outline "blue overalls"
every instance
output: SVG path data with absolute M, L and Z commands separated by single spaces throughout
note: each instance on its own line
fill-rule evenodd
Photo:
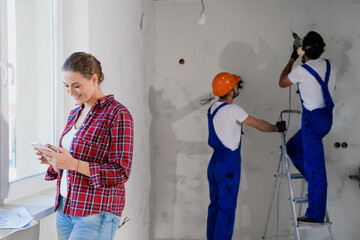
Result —
M 230 103 L 225 102 L 218 107 L 211 115 L 210 112 L 211 106 L 208 111 L 208 120 L 209 134 L 208 143 L 214 150 L 208 168 L 208 177 L 210 192 L 210 204 L 208 208 L 207 231 L 207 240 L 231 240 L 233 232 L 238 191 L 239 190 L 241 167 L 241 158 L 240 154 L 241 144 L 241 140 L 238 148 L 234 151 L 224 146 L 216 134 L 213 123 L 213 119 L 219 109 Z
M 305 215 L 317 221 L 324 221 L 326 207 L 327 189 L 327 183 L 325 163 L 324 150 L 322 140 L 330 130 L 332 126 L 333 116 L 332 112 L 334 105 L 328 87 L 329 78 L 331 67 L 329 62 L 326 58 L 326 67 L 325 82 L 320 77 L 311 67 L 305 64 L 301 65 L 312 75 L 313 75 L 320 85 L 322 89 L 323 98 L 326 105 L 324 108 L 320 108 L 310 111 L 305 108 L 301 99 L 301 102 L 303 111 L 301 129 L 287 142 L 287 152 L 294 165 L 304 176 L 308 184 L 308 207 Z

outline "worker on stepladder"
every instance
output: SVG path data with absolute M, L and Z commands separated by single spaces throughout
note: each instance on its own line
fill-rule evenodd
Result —
M 212 82 L 212 86 L 214 95 L 219 97 L 218 101 L 211 105 L 208 111 L 208 120 L 209 134 L 208 143 L 214 150 L 208 168 L 208 176 L 210 192 L 210 204 L 208 209 L 207 230 L 207 239 L 212 240 L 231 240 L 233 232 L 237 198 L 240 180 L 241 164 L 240 150 L 241 146 L 242 122 L 259 130 L 265 132 L 280 132 L 286 130 L 285 121 L 277 122 L 275 126 L 263 120 L 257 119 L 247 114 L 240 106 L 233 104 L 233 99 L 239 95 L 238 85 L 240 81 L 240 77 L 229 73 L 224 72 L 216 75 Z
M 327 182 L 323 144 L 322 139 L 330 130 L 332 126 L 334 103 L 332 99 L 335 87 L 336 73 L 334 68 L 328 60 L 320 57 L 326 48 L 323 38 L 317 32 L 311 31 L 303 38 L 302 47 L 294 50 L 288 63 L 282 72 L 279 81 L 279 86 L 283 88 L 287 87 L 295 83 L 298 83 L 302 107 L 303 110 L 301 128 L 287 143 L 287 152 L 294 165 L 304 176 L 308 184 L 308 207 L 305 215 L 297 218 L 299 224 L 322 224 L 325 218 L 327 191 Z M 300 54 L 303 58 L 304 65 L 298 66 L 292 70 L 293 64 Z

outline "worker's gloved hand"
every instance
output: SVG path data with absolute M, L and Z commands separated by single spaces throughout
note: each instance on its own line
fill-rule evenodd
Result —
M 297 47 L 296 49 L 295 45 L 293 45 L 293 51 L 291 55 L 291 58 L 294 59 L 295 62 L 299 56 L 297 52 Z
M 282 132 L 286 131 L 286 122 L 284 121 L 279 121 L 275 123 L 277 124 L 276 125 L 278 129 L 278 132 Z

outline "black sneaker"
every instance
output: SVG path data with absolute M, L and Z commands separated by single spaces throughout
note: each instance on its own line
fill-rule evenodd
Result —
M 321 225 L 325 222 L 321 221 L 323 222 L 320 221 L 317 221 L 311 218 L 306 216 L 305 214 L 304 216 L 298 217 L 297 220 L 299 224 L 314 225 Z

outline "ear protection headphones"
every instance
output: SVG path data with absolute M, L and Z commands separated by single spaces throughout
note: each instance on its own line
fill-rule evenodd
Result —
M 305 55 L 306 50 L 313 49 L 315 49 L 320 46 L 319 45 L 318 43 L 314 45 L 306 45 L 302 47 L 299 47 L 297 50 L 298 55 L 302 57 L 303 56 Z M 324 42 L 323 52 L 327 51 L 326 50 L 326 45 Z

